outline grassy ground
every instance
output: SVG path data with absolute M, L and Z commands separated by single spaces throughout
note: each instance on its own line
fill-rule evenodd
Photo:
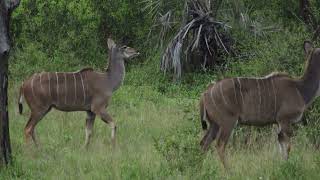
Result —
M 23 129 L 29 114 L 29 110 L 26 105 L 22 116 L 18 114 L 16 101 L 19 83 L 15 83 L 10 86 L 10 126 L 14 163 L 5 171 L 1 172 L 0 179 L 213 179 L 217 178 L 224 179 L 319 179 L 320 163 L 320 152 L 310 145 L 300 129 L 293 140 L 293 148 L 289 161 L 281 160 L 277 145 L 275 132 L 270 128 L 270 133 L 263 133 L 266 135 L 259 135 L 260 139 L 248 147 L 238 141 L 238 133 L 234 133 L 228 148 L 228 161 L 232 168 L 228 174 L 223 168 L 214 149 L 205 155 L 199 149 L 199 141 L 202 136 L 198 114 L 197 99 L 191 99 L 181 96 L 175 98 L 162 94 L 152 86 L 136 86 L 129 83 L 121 87 L 115 94 L 108 110 L 117 122 L 118 128 L 117 140 L 118 144 L 116 149 L 112 150 L 110 140 L 110 128 L 97 117 L 95 124 L 92 142 L 88 151 L 83 148 L 85 133 L 85 112 L 66 113 L 53 110 L 37 125 L 36 132 L 40 145 L 39 149 L 34 148 L 30 149 L 24 144 Z M 129 72 L 126 76 L 132 76 Z
M 209 70 L 205 73 L 194 73 L 184 74 L 180 84 L 175 84 L 158 72 L 160 55 L 161 50 L 151 46 L 142 50 L 139 63 L 130 63 L 124 84 L 114 95 L 108 111 L 116 121 L 118 128 L 116 149 L 112 150 L 110 141 L 111 129 L 97 117 L 94 128 L 94 134 L 88 151 L 83 148 L 85 136 L 85 112 L 66 113 L 54 110 L 47 114 L 36 128 L 36 134 L 40 144 L 39 148 L 29 148 L 25 145 L 23 131 L 29 115 L 29 110 L 25 103 L 23 116 L 18 114 L 17 99 L 18 89 L 21 80 L 35 72 L 48 71 L 73 71 L 85 66 L 103 69 L 106 55 L 94 34 L 99 35 L 96 23 L 89 18 L 94 15 L 75 11 L 79 7 L 89 7 L 84 0 L 71 14 L 57 23 L 57 14 L 63 14 L 72 10 L 74 6 L 65 6 L 66 8 L 49 8 L 51 14 L 42 3 L 29 3 L 24 0 L 16 12 L 21 11 L 13 21 L 15 45 L 10 61 L 10 85 L 9 94 L 10 131 L 14 162 L 7 169 L 0 172 L 0 180 L 5 179 L 199 179 L 285 179 L 320 179 L 320 151 L 314 145 L 320 143 L 319 137 L 320 131 L 320 101 L 316 102 L 306 116 L 310 126 L 296 128 L 289 160 L 283 162 L 279 152 L 275 130 L 271 127 L 260 129 L 253 127 L 237 127 L 227 147 L 228 161 L 231 167 L 229 173 L 224 170 L 218 158 L 213 144 L 210 152 L 203 154 L 199 148 L 199 142 L 203 135 L 198 114 L 198 97 L 210 81 L 225 77 L 246 76 L 264 76 L 273 71 L 283 71 L 295 76 L 300 76 L 303 71 L 304 56 L 302 47 L 303 41 L 313 37 L 304 24 L 291 17 L 294 3 L 286 3 L 289 1 L 270 1 L 266 7 L 264 1 L 254 1 L 253 6 L 245 6 L 247 1 L 241 1 L 235 4 L 244 4 L 241 11 L 246 12 L 249 18 L 246 26 L 251 29 L 243 29 L 242 25 L 228 20 L 228 16 L 233 16 L 228 10 L 222 16 L 226 15 L 227 23 L 233 27 L 232 34 L 236 42 L 236 56 L 223 57 L 226 63 L 213 71 Z M 128 17 L 120 12 L 131 12 L 124 9 L 112 15 L 120 20 Z M 145 31 L 139 28 L 134 30 L 135 37 L 145 40 L 141 35 Z M 82 22 L 72 20 L 73 15 L 76 20 L 84 18 Z M 140 19 L 133 23 L 135 28 L 139 23 Z M 112 6 L 112 12 L 118 10 Z M 67 36 L 60 32 L 68 32 Z M 113 23 L 113 28 L 119 28 Z M 76 34 L 74 28 L 79 28 Z M 253 34 L 251 27 L 255 28 Z M 46 13 L 45 17 L 40 13 Z M 90 22 L 88 27 L 88 17 Z

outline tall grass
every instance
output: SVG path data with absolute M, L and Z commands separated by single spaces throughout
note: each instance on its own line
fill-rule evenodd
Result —
M 270 132 L 262 131 L 258 140 L 248 147 L 241 143 L 243 134 L 240 127 L 236 129 L 227 149 L 228 161 L 232 167 L 228 173 L 224 170 L 218 158 L 213 144 L 212 150 L 204 155 L 199 148 L 199 141 L 203 134 L 200 127 L 196 96 L 188 96 L 178 93 L 163 93 L 154 85 L 137 85 L 131 81 L 126 83 L 114 95 L 110 106 L 108 110 L 117 123 L 118 128 L 117 141 L 117 148 L 112 150 L 110 140 L 110 127 L 98 118 L 95 122 L 92 141 L 88 150 L 83 148 L 85 134 L 84 127 L 86 114 L 82 112 L 66 113 L 54 110 L 44 117 L 35 130 L 40 144 L 38 148 L 25 146 L 23 130 L 29 115 L 29 111 L 25 103 L 24 114 L 19 116 L 16 101 L 19 83 L 15 82 L 10 85 L 10 100 L 9 104 L 11 137 L 14 161 L 12 165 L 1 172 L 0 179 L 222 179 L 312 179 L 319 178 L 320 162 L 320 152 L 311 145 L 302 127 L 298 130 L 296 135 L 293 139 L 293 148 L 289 161 L 283 161 L 279 153 L 275 132 L 268 128 Z M 128 77 L 137 76 L 139 70 L 143 71 L 142 67 L 137 67 L 126 74 Z M 176 85 L 175 91 L 180 92 L 185 92 L 183 85 Z

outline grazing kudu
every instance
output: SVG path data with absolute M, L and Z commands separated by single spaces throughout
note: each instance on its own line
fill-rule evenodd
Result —
M 19 106 L 19 112 L 22 113 L 22 94 L 31 110 L 30 118 L 25 127 L 25 138 L 28 143 L 31 137 L 33 141 L 37 145 L 35 138 L 34 129 L 37 123 L 42 119 L 44 115 L 50 111 L 52 107 L 62 111 L 87 111 L 86 126 L 86 132 L 85 147 L 87 147 L 89 143 L 95 118 L 96 115 L 100 116 L 103 121 L 111 126 L 112 130 L 111 138 L 113 146 L 115 145 L 115 139 L 116 127 L 115 123 L 109 114 L 105 110 L 109 103 L 112 95 L 121 85 L 124 79 L 125 71 L 124 59 L 132 58 L 138 55 L 138 52 L 132 48 L 126 46 L 118 47 L 113 40 L 108 39 L 109 57 L 109 65 L 108 70 L 104 73 L 95 72 L 90 68 L 86 68 L 76 72 L 45 72 L 33 74 L 29 79 L 24 82 L 20 89 Z
M 202 95 L 200 101 L 200 109 L 202 128 L 207 129 L 207 121 L 210 125 L 200 144 L 203 150 L 207 151 L 209 146 L 214 139 L 217 138 L 217 142 L 216 149 L 224 167 L 228 167 L 225 160 L 225 148 L 231 133 L 237 123 L 246 125 L 263 126 L 271 124 L 278 124 L 278 139 L 281 151 L 283 152 L 283 157 L 287 160 L 290 149 L 290 138 L 293 134 L 291 124 L 296 123 L 300 121 L 303 113 L 316 97 L 320 95 L 320 48 L 313 48 L 311 42 L 305 41 L 304 48 L 306 56 L 306 65 L 304 73 L 301 78 L 294 78 L 282 73 L 272 73 L 266 77 L 258 78 L 227 78 L 210 85 Z

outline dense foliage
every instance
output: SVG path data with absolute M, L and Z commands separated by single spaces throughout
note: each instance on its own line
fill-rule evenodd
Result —
M 52 1 L 40 0 L 28 0 L 22 2 L 20 7 L 14 15 L 13 28 L 15 44 L 15 50 L 12 69 L 17 72 L 20 77 L 33 73 L 35 69 L 54 70 L 71 70 L 78 69 L 83 66 L 93 66 L 102 69 L 106 66 L 106 38 L 112 37 L 129 45 L 137 45 L 136 48 L 144 52 L 148 49 L 144 46 L 149 28 L 148 17 L 144 15 L 140 8 L 141 3 L 134 1 L 89 1 L 85 0 L 77 1 L 66 1 L 56 0 Z M 25 68 L 30 66 L 34 67 L 34 69 Z

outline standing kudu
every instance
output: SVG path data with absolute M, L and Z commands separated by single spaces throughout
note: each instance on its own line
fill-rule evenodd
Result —
M 206 91 L 202 95 L 200 101 L 200 107 L 201 121 L 203 129 L 207 129 L 206 121 L 211 125 L 200 143 L 203 150 L 207 151 L 209 146 L 214 139 L 217 138 L 217 144 L 216 146 L 218 154 L 225 168 L 226 167 L 225 154 L 225 148 L 231 133 L 233 129 L 238 123 L 246 125 L 263 126 L 271 124 L 278 124 L 279 131 L 278 135 L 278 139 L 281 151 L 283 151 L 283 157 L 287 160 L 290 149 L 290 138 L 293 133 L 291 128 L 291 124 L 296 123 L 300 121 L 303 113 L 316 97 L 320 95 L 320 48 L 313 48 L 311 42 L 305 41 L 304 48 L 306 55 L 306 65 L 304 73 L 301 78 L 292 78 L 285 74 L 278 73 L 274 73 L 262 78 L 227 78 L 210 85 Z
M 89 143 L 95 118 L 96 115 L 100 116 L 103 121 L 111 126 L 112 130 L 111 138 L 113 146 L 115 145 L 115 140 L 116 126 L 111 116 L 107 113 L 105 109 L 108 105 L 111 99 L 112 94 L 120 87 L 124 79 L 125 73 L 124 59 L 132 58 L 139 54 L 135 49 L 126 46 L 118 47 L 113 40 L 108 39 L 109 57 L 109 66 L 106 73 L 101 73 L 93 71 L 93 69 L 88 68 L 75 72 L 45 72 L 33 74 L 29 79 L 24 82 L 20 89 L 19 106 L 19 112 L 22 113 L 22 94 L 31 110 L 30 118 L 25 127 L 25 133 L 26 141 L 29 142 L 31 137 L 35 144 L 37 144 L 35 139 L 34 130 L 37 123 L 50 111 L 52 107 L 62 111 L 87 111 L 86 126 L 86 132 L 85 147 L 87 147 Z

